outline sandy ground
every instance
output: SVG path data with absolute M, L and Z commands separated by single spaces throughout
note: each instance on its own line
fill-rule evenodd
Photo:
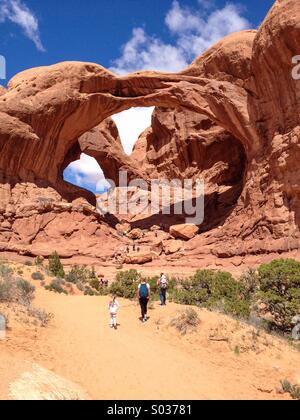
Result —
M 13 385 L 17 390 L 23 383 L 22 398 L 24 398 L 24 378 L 30 378 L 28 371 L 42 370 L 41 376 L 45 376 L 45 368 L 49 373 L 49 381 L 70 381 L 92 399 L 170 399 L 174 400 L 189 399 L 289 399 L 288 395 L 280 395 L 275 390 L 280 387 L 280 380 L 287 378 L 295 383 L 300 382 L 300 353 L 279 339 L 263 334 L 257 335 L 254 329 L 222 315 L 197 309 L 201 322 L 197 330 L 184 336 L 168 324 L 184 307 L 172 303 L 163 309 L 156 303 L 151 304 L 150 319 L 146 325 L 139 321 L 139 308 L 136 303 L 120 299 L 119 327 L 117 331 L 109 329 L 108 322 L 107 297 L 66 296 L 48 292 L 38 286 L 35 305 L 53 313 L 55 317 L 47 328 L 40 328 L 29 323 L 12 322 L 7 341 L 0 342 L 0 399 L 17 398 L 11 391 Z M 30 384 L 28 383 L 28 395 L 30 395 Z M 26 268 L 28 274 L 32 268 Z M 51 378 L 52 373 L 58 376 Z

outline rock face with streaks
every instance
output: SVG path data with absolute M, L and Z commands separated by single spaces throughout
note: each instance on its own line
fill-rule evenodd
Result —
M 213 207 L 212 211 L 208 210 L 205 224 L 207 228 L 221 219 L 226 217 L 228 213 L 236 205 L 242 191 L 246 166 L 246 155 L 241 142 L 204 115 L 182 109 L 177 110 L 157 108 L 152 116 L 152 126 L 143 133 L 136 144 L 131 158 L 140 165 L 149 178 L 157 179 L 161 178 L 185 180 L 194 179 L 192 180 L 203 179 L 205 183 L 207 209 Z M 216 197 L 223 197 L 218 200 L 219 205 L 215 205 Z
M 97 214 L 95 207 L 95 197 L 90 193 L 63 181 L 63 169 L 83 152 L 96 158 L 107 177 L 117 181 L 119 169 L 127 169 L 131 178 L 139 177 L 148 180 L 155 175 L 162 177 L 203 177 L 207 184 L 205 200 L 206 217 L 198 235 L 190 241 L 184 252 L 190 255 L 208 251 L 219 257 L 289 251 L 299 248 L 300 203 L 299 198 L 300 173 L 298 167 L 300 155 L 299 140 L 300 133 L 299 110 L 300 82 L 292 78 L 292 57 L 299 54 L 300 26 L 300 6 L 298 0 L 277 0 L 258 31 L 244 31 L 226 37 L 193 62 L 187 69 L 177 74 L 142 72 L 120 77 L 95 64 L 70 62 L 25 71 L 14 77 L 0 95 L 0 249 L 38 255 L 47 252 L 60 244 L 66 255 L 98 255 L 104 253 L 103 238 L 109 235 L 112 239 L 107 246 L 113 248 L 118 239 L 113 228 L 114 224 Z M 131 158 L 126 155 L 122 149 L 116 127 L 108 117 L 135 106 L 156 106 L 152 126 L 140 139 Z

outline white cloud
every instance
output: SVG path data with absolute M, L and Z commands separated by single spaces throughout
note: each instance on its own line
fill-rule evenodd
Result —
M 145 129 L 151 126 L 151 119 L 154 108 L 131 108 L 130 110 L 122 112 L 117 114 L 112 117 L 116 124 L 118 128 L 123 147 L 126 153 L 130 155 L 137 140 L 141 133 L 145 131 Z
M 197 31 L 201 26 L 204 23 L 201 17 L 199 12 L 192 13 L 191 9 L 186 7 L 182 7 L 178 1 L 174 1 L 172 7 L 167 14 L 166 19 L 165 17 L 165 22 L 170 31 L 176 34 L 177 33 Z
M 182 68 L 186 67 L 187 63 L 182 51 L 175 46 L 163 43 L 162 41 L 155 37 L 147 35 L 143 28 L 135 28 L 132 33 L 132 37 L 123 47 L 122 52 L 122 56 L 114 61 L 111 70 L 116 73 L 121 74 L 125 74 L 139 70 L 152 70 L 172 72 L 180 71 Z
M 250 28 L 251 24 L 242 16 L 240 7 L 235 4 L 229 3 L 221 9 L 207 10 L 206 2 L 203 0 L 199 1 L 205 10 L 195 11 L 186 7 L 181 7 L 178 1 L 174 1 L 171 9 L 166 17 L 166 24 L 170 31 L 177 37 L 176 41 L 177 47 L 185 56 L 187 61 L 191 61 L 206 50 L 215 43 L 229 34 L 235 32 Z
M 119 74 L 124 74 L 140 70 L 153 70 L 171 72 L 177 72 L 184 69 L 194 58 L 202 53 L 212 45 L 219 40 L 230 33 L 251 28 L 251 24 L 243 17 L 241 8 L 237 4 L 229 3 L 221 9 L 216 9 L 213 2 L 208 2 L 208 0 L 198 0 L 199 8 L 195 9 L 181 5 L 179 1 L 175 0 L 172 5 L 165 18 L 165 23 L 167 28 L 173 36 L 173 43 L 166 43 L 154 36 L 146 33 L 145 29 L 138 27 L 133 29 L 132 36 L 130 40 L 122 47 L 122 53 L 120 57 L 113 61 L 112 71 Z
M 95 159 L 84 154 L 81 154 L 80 160 L 71 163 L 66 169 L 64 174 L 64 178 L 75 184 L 84 188 L 91 189 L 95 192 L 101 192 L 105 190 L 109 185 L 104 176 L 103 172 Z
M 0 22 L 3 22 L 7 20 L 12 22 L 20 26 L 23 31 L 28 38 L 33 41 L 36 47 L 40 51 L 45 51 L 40 37 L 39 28 L 39 24 L 38 20 L 32 11 L 28 8 L 26 4 L 20 0 L 0 0 Z

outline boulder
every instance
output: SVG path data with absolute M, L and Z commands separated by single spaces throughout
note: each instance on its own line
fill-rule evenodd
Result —
M 130 234 L 128 233 L 131 231 L 131 227 L 130 223 L 126 222 L 122 222 L 116 225 L 116 227 L 117 232 L 118 232 L 124 235 Z
M 133 240 L 139 240 L 143 238 L 144 236 L 144 234 L 142 230 L 137 228 L 135 229 L 134 229 L 128 233 L 127 237 Z
M 179 239 L 188 240 L 192 239 L 198 234 L 199 230 L 199 229 L 196 225 L 190 224 L 182 224 L 180 225 L 175 225 L 170 227 L 170 233 L 174 238 Z
M 163 250 L 163 242 L 160 240 L 158 240 L 152 244 L 150 250 L 151 248 L 151 252 L 155 253 L 158 257 L 159 256 L 162 254 Z
M 156 232 L 160 230 L 161 230 L 160 226 L 156 225 L 153 225 L 150 229 L 151 232 Z
M 165 254 L 168 255 L 174 254 L 178 252 L 183 249 L 184 245 L 184 242 L 180 240 L 168 240 L 170 241 L 165 241 L 163 244 Z
M 155 256 L 152 252 L 141 252 L 139 253 L 131 253 L 125 256 L 123 262 L 126 264 L 133 264 L 142 265 L 147 263 L 152 262 Z

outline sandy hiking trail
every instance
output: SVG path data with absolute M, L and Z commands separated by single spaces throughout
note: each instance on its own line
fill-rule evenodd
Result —
M 54 383 L 64 380 L 83 390 L 84 394 L 93 399 L 169 399 L 173 400 L 192 399 L 285 399 L 290 397 L 276 393 L 282 379 L 291 378 L 299 380 L 299 366 L 300 354 L 289 346 L 276 338 L 266 338 L 252 351 L 246 351 L 238 356 L 234 350 L 235 340 L 230 347 L 227 341 L 210 341 L 211 332 L 221 328 L 221 334 L 237 336 L 242 342 L 237 341 L 241 350 L 250 328 L 222 315 L 198 309 L 201 323 L 196 332 L 182 336 L 173 328 L 169 327 L 170 320 L 185 308 L 171 303 L 165 309 L 154 303 L 149 313 L 150 319 L 146 325 L 139 321 L 139 308 L 135 302 L 120 299 L 121 307 L 119 318 L 120 325 L 117 331 L 110 329 L 107 305 L 109 297 L 66 296 L 53 293 L 37 288 L 35 305 L 53 313 L 55 317 L 48 327 L 26 333 L 13 329 L 7 342 L 0 343 L 0 372 L 2 380 L 0 387 L 0 399 L 13 398 L 10 392 L 13 384 L 25 383 L 22 377 L 28 377 L 28 370 L 45 369 L 57 376 L 53 379 Z

